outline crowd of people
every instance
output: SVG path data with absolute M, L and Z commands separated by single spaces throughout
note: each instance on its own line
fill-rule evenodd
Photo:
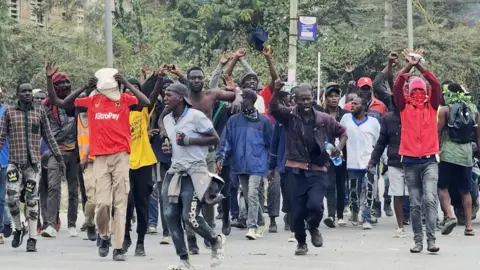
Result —
M 19 248 L 27 235 L 26 252 L 35 252 L 39 233 L 43 238 L 55 238 L 61 226 L 59 217 L 62 180 L 68 187 L 67 227 L 70 237 L 77 237 L 77 214 L 80 196 L 85 220 L 81 228 L 87 239 L 97 242 L 99 257 L 107 257 L 113 245 L 113 260 L 124 261 L 132 242 L 131 233 L 132 223 L 136 222 L 135 256 L 146 256 L 144 242 L 146 234 L 158 234 L 157 227 L 161 223 L 162 244 L 173 244 L 180 261 L 168 269 L 194 269 L 188 257 L 200 253 L 196 235 L 202 236 L 205 247 L 211 250 L 211 268 L 223 263 L 227 237 L 233 228 L 245 229 L 247 240 L 261 239 L 265 232 L 278 233 L 277 219 L 282 211 L 286 231 L 290 232 L 289 242 L 297 242 L 295 256 L 308 254 L 307 230 L 313 247 L 321 247 L 324 241 L 318 227 L 322 221 L 329 228 L 352 226 L 371 231 L 382 215 L 395 216 L 397 223 L 393 238 L 407 237 L 405 226 L 412 224 L 414 245 L 410 253 L 422 252 L 424 244 L 423 222 L 426 228 L 427 251 L 434 253 L 440 250 L 436 242 L 436 229 L 447 235 L 459 224 L 465 224 L 464 235 L 473 236 L 472 222 L 478 210 L 478 189 L 475 154 L 480 143 L 479 115 L 464 87 L 451 81 L 440 82 L 426 66 L 422 50 L 404 50 L 401 54 L 389 53 L 386 68 L 371 79 L 368 75 L 346 83 L 332 82 L 317 90 L 306 82 L 287 90 L 284 85 L 285 78 L 276 71 L 270 46 L 262 51 L 271 77 L 263 88 L 260 79 L 246 61 L 246 49 L 222 56 L 206 87 L 206 76 L 201 67 L 192 67 L 184 73 L 177 65 L 162 64 L 150 75 L 147 71 L 138 79 L 127 79 L 114 68 L 99 69 L 85 86 L 73 91 L 69 75 L 58 71 L 54 63 L 48 63 L 45 69 L 47 81 L 46 91 L 34 88 L 28 83 L 17 84 L 15 104 L 1 106 L 0 137 L 0 244 L 11 235 L 13 248 Z M 233 81 L 232 72 L 239 61 L 245 70 L 241 78 Z M 382 209 L 378 180 L 385 180 Z M 215 230 L 215 219 L 221 220 L 221 234 Z M 25 225 L 21 220 L 21 203 L 24 203 Z M 443 220 L 439 219 L 438 204 L 443 212 Z M 313 91 L 321 91 L 318 101 Z M 327 211 L 324 219 L 324 197 Z

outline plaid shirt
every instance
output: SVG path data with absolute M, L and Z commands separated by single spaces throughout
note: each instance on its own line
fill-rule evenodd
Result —
M 18 103 L 14 106 L 9 106 L 5 109 L 4 114 L 0 122 L 0 149 L 3 148 L 8 136 L 10 149 L 9 158 L 9 163 L 27 165 L 31 162 L 33 164 L 37 164 L 41 162 L 40 143 L 42 136 L 56 157 L 61 157 L 61 153 L 52 133 L 47 116 L 43 106 L 33 106 L 25 110 L 21 109 Z

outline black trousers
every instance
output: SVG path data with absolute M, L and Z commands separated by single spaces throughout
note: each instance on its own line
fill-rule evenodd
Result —
M 306 244 L 305 219 L 307 222 L 310 229 L 317 229 L 322 219 L 324 210 L 323 201 L 329 181 L 327 172 L 306 171 L 301 169 L 292 168 L 288 168 L 287 171 L 290 183 L 291 199 L 291 207 L 292 223 L 294 226 L 295 237 L 299 244 Z
M 148 223 L 148 213 L 149 199 L 151 194 L 153 190 L 152 171 L 152 166 L 146 166 L 135 170 L 130 170 L 129 177 L 130 175 L 130 190 L 128 198 L 128 202 L 126 216 L 126 226 L 125 230 L 127 235 L 131 230 L 131 222 L 133 215 L 134 207 L 137 215 L 137 227 L 138 241 L 143 242 L 145 235 L 147 231 Z
M 229 166 L 225 166 L 222 170 L 220 176 L 224 181 L 224 186 L 222 190 L 222 194 L 223 194 L 225 198 L 221 201 L 222 217 L 222 222 L 225 224 L 229 222 L 230 216 L 231 205 L 230 200 L 230 181 L 231 183 L 230 174 L 230 168 Z
M 82 171 L 79 163 L 78 174 L 78 178 L 80 187 L 80 191 L 82 200 L 82 211 L 85 212 L 85 205 L 87 200 L 86 191 L 83 175 Z
M 335 213 L 338 219 L 343 219 L 343 213 L 345 205 L 345 193 L 346 173 L 346 169 L 343 164 L 340 166 L 329 166 L 328 170 L 329 184 L 326 195 L 327 199 L 327 205 L 328 217 L 331 217 L 335 219 Z

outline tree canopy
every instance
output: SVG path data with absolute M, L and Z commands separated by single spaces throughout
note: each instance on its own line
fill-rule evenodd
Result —
M 196 65 L 203 67 L 208 75 L 216 65 L 221 53 L 243 47 L 248 47 L 247 61 L 261 77 L 264 84 L 268 81 L 267 66 L 264 59 L 250 44 L 250 32 L 252 28 L 261 27 L 269 34 L 268 44 L 272 46 L 277 70 L 286 73 L 288 61 L 289 13 L 289 0 L 134 0 L 131 9 L 127 9 L 122 0 L 116 0 L 113 29 L 115 66 L 129 76 L 138 76 L 142 66 L 147 65 L 152 69 L 163 63 L 176 63 L 183 69 Z M 317 16 L 317 40 L 313 42 L 299 41 L 297 47 L 297 82 L 317 82 L 317 52 L 322 54 L 322 82 L 343 80 L 346 61 L 351 62 L 356 77 L 375 73 L 383 68 L 389 51 L 400 51 L 407 46 L 406 15 L 406 1 L 380 0 L 301 0 L 298 7 L 298 15 Z M 37 88 L 45 88 L 44 62 L 56 61 L 59 69 L 70 75 L 74 85 L 81 86 L 98 69 L 105 66 L 105 49 L 103 15 L 103 1 L 98 1 L 86 8 L 82 27 L 78 27 L 75 18 L 79 0 L 47 0 L 41 12 L 47 15 L 54 9 L 65 10 L 64 20 L 48 22 L 45 27 L 19 23 L 9 18 L 7 0 L 0 0 L 0 86 L 13 94 L 17 82 L 32 82 Z M 480 86 L 480 26 L 473 23 L 480 13 L 480 1 L 468 0 L 414 0 L 414 25 L 415 47 L 425 49 L 426 64 L 442 80 L 451 80 L 463 84 L 477 97 Z M 233 74 L 240 76 L 240 68 Z

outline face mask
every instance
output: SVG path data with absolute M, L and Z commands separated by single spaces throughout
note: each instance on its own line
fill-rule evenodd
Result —
M 424 91 L 417 90 L 409 96 L 409 102 L 415 106 L 418 107 L 423 105 L 427 102 L 428 98 L 428 97 Z

